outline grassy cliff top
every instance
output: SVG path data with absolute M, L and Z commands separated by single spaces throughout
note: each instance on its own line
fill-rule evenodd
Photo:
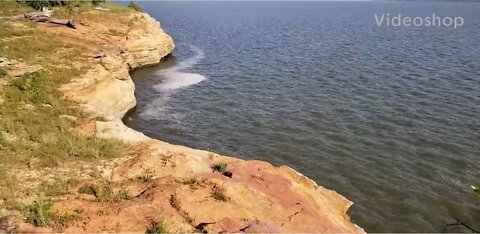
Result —
M 116 140 L 81 135 L 73 129 L 93 119 L 80 109 L 78 104 L 65 99 L 58 88 L 72 79 L 80 76 L 99 63 L 90 59 L 92 49 L 89 43 L 81 43 L 68 37 L 70 30 L 64 26 L 55 26 L 32 22 L 26 19 L 10 20 L 1 17 L 21 14 L 36 11 L 27 5 L 12 1 L 0 1 L 0 8 L 0 179 L 0 217 L 14 210 L 24 210 L 25 205 L 35 200 L 44 200 L 65 192 L 65 186 L 70 186 L 71 176 L 98 178 L 100 173 L 98 167 L 101 161 L 109 161 L 113 158 L 125 156 L 131 153 L 126 145 Z M 110 26 L 108 22 L 117 22 L 111 25 L 128 24 L 128 14 L 136 10 L 111 3 L 103 3 L 99 5 L 110 10 L 96 10 L 94 4 L 82 3 L 74 6 L 55 7 L 53 17 L 58 18 L 73 18 L 77 23 L 92 22 L 105 22 L 105 31 L 98 37 L 121 37 L 124 33 Z M 58 33 L 60 29 L 67 33 Z

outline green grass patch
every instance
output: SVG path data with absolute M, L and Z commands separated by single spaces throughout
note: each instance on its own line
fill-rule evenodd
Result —
M 27 222 L 39 227 L 45 227 L 52 223 L 53 219 L 53 215 L 51 211 L 52 205 L 54 205 L 50 202 L 40 201 L 42 202 L 35 202 L 32 204 L 24 207 L 23 212 Z
M 48 102 L 47 93 L 42 80 L 39 73 L 30 73 L 32 74 L 27 74 L 19 78 L 13 79 L 11 83 L 10 89 L 7 89 L 7 91 L 11 96 L 6 95 L 8 98 L 12 98 L 17 102 L 21 101 L 35 103 L 44 103 Z
M 47 196 L 53 197 L 65 195 L 70 193 L 69 191 L 72 186 L 74 186 L 79 183 L 78 180 L 72 178 L 68 179 L 64 179 L 56 178 L 53 182 L 49 183 L 43 183 L 40 188 L 41 188 L 42 192 Z
M 57 214 L 52 212 L 53 203 L 49 201 L 35 201 L 33 204 L 24 206 L 22 210 L 23 215 L 26 217 L 26 221 L 38 227 L 53 227 L 58 230 L 66 227 L 73 222 L 81 219 L 83 211 L 78 209 L 74 210 L 74 213 L 69 213 Z

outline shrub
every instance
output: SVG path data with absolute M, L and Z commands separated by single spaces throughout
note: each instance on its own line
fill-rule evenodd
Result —
M 26 206 L 23 209 L 27 222 L 39 227 L 45 227 L 47 226 L 51 223 L 53 219 L 53 215 L 51 212 L 52 203 L 48 202 L 37 202 L 35 201 L 32 205 Z
M 139 12 L 143 12 L 143 8 L 135 1 L 131 1 L 128 6 L 130 8 L 134 9 L 134 10 Z
M 132 198 L 129 191 L 127 190 L 122 190 L 124 189 L 120 190 L 114 197 L 113 200 L 115 201 L 128 200 L 132 199 Z
M 216 185 L 213 187 L 212 196 L 215 200 L 222 201 L 227 201 L 229 200 L 227 196 L 225 194 L 225 189 L 222 187 L 220 187 Z
M 169 233 L 168 227 L 166 225 L 162 219 L 157 220 L 159 221 L 153 221 L 149 227 L 148 228 L 146 232 L 147 233 Z
M 22 210 L 27 222 L 33 224 L 34 226 L 41 227 L 52 226 L 56 228 L 63 228 L 69 225 L 68 224 L 81 218 L 80 214 L 84 211 L 80 209 L 75 209 L 74 213 L 54 214 L 51 210 L 53 205 L 51 202 L 43 201 L 38 201 L 40 202 L 35 201 L 34 203 L 30 205 L 24 206 Z
M 225 163 L 220 163 L 213 165 L 213 167 L 212 167 L 215 172 L 215 170 L 221 173 L 223 173 L 227 172 L 227 164 Z
M 143 175 L 137 177 L 137 180 L 141 181 L 139 182 L 144 182 L 144 183 L 152 181 L 154 177 L 154 171 L 150 169 L 146 169 L 143 174 Z

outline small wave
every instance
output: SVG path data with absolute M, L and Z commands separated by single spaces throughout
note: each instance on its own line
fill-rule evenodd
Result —
M 175 73 L 170 73 L 164 74 L 165 78 L 162 83 L 153 86 L 155 90 L 164 92 L 166 91 L 170 91 L 185 87 L 187 87 L 198 83 L 206 79 L 203 75 L 198 74 L 194 73 L 174 72 Z
M 167 103 L 171 94 L 172 94 L 177 90 L 196 84 L 206 79 L 206 77 L 202 75 L 194 73 L 182 72 L 181 70 L 190 68 L 197 64 L 200 60 L 204 58 L 204 52 L 196 46 L 190 45 L 190 49 L 194 52 L 194 55 L 180 62 L 171 68 L 160 70 L 154 74 L 157 76 L 162 77 L 161 82 L 153 86 L 154 90 L 157 91 L 159 96 L 146 105 L 145 110 L 140 113 L 141 116 L 148 119 L 162 119 L 169 115 Z

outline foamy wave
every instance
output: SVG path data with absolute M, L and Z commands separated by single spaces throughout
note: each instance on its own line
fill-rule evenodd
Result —
M 200 74 L 183 72 L 180 70 L 190 68 L 197 64 L 200 60 L 204 58 L 204 54 L 202 50 L 194 46 L 190 46 L 190 48 L 194 53 L 194 55 L 180 62 L 171 68 L 160 70 L 154 75 L 161 77 L 161 82 L 152 87 L 157 91 L 159 96 L 147 105 L 147 107 L 140 114 L 143 118 L 152 119 L 161 119 L 169 115 L 168 107 L 167 103 L 171 94 L 178 90 L 198 83 L 206 79 L 206 77 Z

